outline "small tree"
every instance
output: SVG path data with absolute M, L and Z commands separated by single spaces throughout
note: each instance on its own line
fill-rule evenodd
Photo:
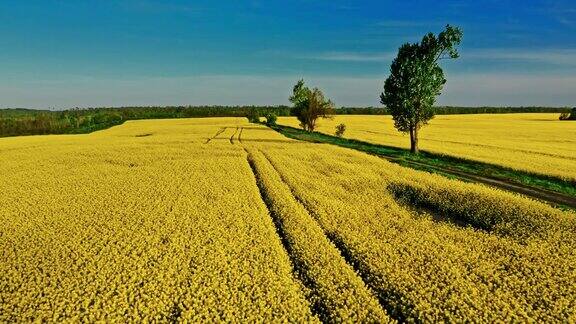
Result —
M 250 123 L 259 123 L 260 121 L 260 115 L 256 109 L 251 109 L 248 113 L 246 117 Z
M 272 126 L 276 125 L 277 119 L 277 117 L 275 113 L 269 112 L 265 115 L 266 121 L 266 125 L 268 126 Z
M 572 108 L 571 112 L 567 112 L 561 113 L 559 120 L 576 120 L 576 107 L 575 107 L 573 108 Z
M 381 103 L 385 105 L 393 117 L 395 126 L 400 132 L 410 133 L 411 145 L 411 153 L 418 153 L 418 130 L 432 119 L 434 115 L 433 106 L 446 81 L 443 71 L 438 62 L 442 59 L 454 59 L 459 57 L 456 47 L 461 41 L 463 33 L 459 28 L 447 25 L 445 30 L 437 36 L 431 33 L 426 34 L 420 43 L 406 43 L 399 48 L 398 54 L 392 63 L 389 77 L 385 80 L 384 91 L 381 95 Z
M 324 94 L 318 88 L 310 89 L 304 85 L 304 80 L 300 79 L 294 87 L 292 96 L 289 99 L 294 105 L 291 111 L 291 115 L 296 116 L 300 122 L 300 126 L 305 130 L 310 131 L 314 131 L 318 118 L 330 118 L 334 112 L 334 103 L 330 100 L 325 99 Z
M 335 135 L 338 137 L 342 137 L 344 134 L 346 130 L 346 125 L 342 123 L 336 126 Z

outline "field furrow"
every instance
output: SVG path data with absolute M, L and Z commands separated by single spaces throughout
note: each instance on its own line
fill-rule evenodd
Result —
M 418 214 L 404 208 L 395 201 L 386 189 L 392 181 L 408 181 L 414 185 L 422 182 L 421 173 L 406 170 L 377 159 L 345 150 L 334 150 L 340 159 L 326 159 L 327 151 L 319 145 L 289 152 L 271 147 L 261 148 L 295 193 L 306 206 L 327 234 L 345 254 L 357 264 L 365 281 L 391 307 L 389 313 L 400 320 L 419 321 L 458 320 L 473 318 L 483 321 L 506 320 L 557 320 L 574 317 L 573 305 L 576 286 L 572 281 L 575 277 L 573 264 L 576 260 L 574 253 L 574 216 L 567 218 L 544 205 L 496 191 L 484 201 L 470 200 L 468 205 L 462 204 L 476 189 L 480 195 L 484 187 L 468 184 L 468 195 L 457 195 L 458 191 L 453 192 L 454 205 L 468 206 L 454 213 L 460 217 L 467 217 L 465 210 L 470 210 L 480 217 L 490 217 L 490 208 L 501 206 L 495 213 L 541 218 L 536 223 L 541 224 L 542 218 L 551 217 L 562 224 L 541 230 L 547 234 L 524 237 L 527 228 L 538 228 L 531 225 L 524 226 L 504 215 L 500 221 L 505 231 L 493 230 L 496 235 L 471 228 L 461 228 L 452 223 L 433 220 L 430 216 Z M 438 197 L 445 197 L 450 187 L 461 186 L 455 181 L 444 184 L 437 178 L 424 183 L 437 191 Z M 525 202 L 535 213 L 523 215 L 522 206 Z M 355 179 L 343 175 L 354 174 Z M 298 168 L 292 166 L 298 160 Z
M 234 144 L 234 138 L 239 131 L 239 127 L 236 127 L 234 132 L 231 136 L 229 140 L 230 142 L 230 144 Z
M 27 174 L 1 172 L 0 180 L 0 252 L 0 322 L 61 321 L 115 321 L 119 320 L 150 321 L 315 321 L 301 286 L 294 281 L 290 261 L 277 236 L 242 150 L 229 144 L 213 143 L 209 146 L 201 145 L 202 135 L 195 144 L 181 145 L 182 141 L 188 141 L 188 135 L 154 135 L 140 138 L 118 137 L 112 145 L 109 137 L 100 136 L 45 137 L 46 143 L 59 142 L 25 154 L 0 157 L 0 170 L 10 170 L 17 166 L 35 165 L 40 167 L 28 169 Z M 128 132 L 142 128 L 137 123 L 121 126 Z M 215 133 L 217 127 L 203 126 L 204 134 Z
M 213 136 L 207 139 L 205 143 L 207 144 L 208 143 L 212 140 L 218 138 L 218 136 L 224 132 L 229 127 L 223 127 L 217 131 Z
M 241 143 L 242 143 L 242 135 L 244 128 L 245 127 L 241 127 L 238 135 L 238 142 Z
M 308 143 L 290 139 L 262 125 L 250 124 L 237 118 L 130 121 L 117 127 L 87 135 L 0 138 L 0 168 L 0 322 L 103 322 L 126 321 L 191 322 L 468 322 L 576 322 L 576 216 L 521 196 L 420 171 L 411 170 L 367 154 L 330 145 Z
M 374 295 L 357 275 L 352 267 L 347 263 L 333 244 L 327 238 L 322 230 L 298 201 L 294 199 L 290 190 L 264 156 L 256 149 L 250 149 L 248 158 L 253 168 L 264 199 L 278 228 L 279 233 L 283 239 L 296 268 L 301 275 L 304 283 L 309 288 L 315 311 L 323 321 L 332 322 L 385 322 L 390 320 L 381 307 Z

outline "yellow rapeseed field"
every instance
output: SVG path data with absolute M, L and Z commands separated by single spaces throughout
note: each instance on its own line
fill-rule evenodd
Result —
M 548 175 L 576 181 L 576 123 L 558 121 L 558 114 L 538 113 L 520 113 L 516 114 L 440 115 L 436 116 L 431 122 L 420 130 L 420 148 L 424 150 L 503 166 L 519 170 Z M 318 131 L 333 135 L 337 124 L 344 123 L 347 127 L 344 137 L 380 144 L 406 148 L 410 147 L 409 135 L 398 132 L 394 127 L 391 116 L 353 116 L 339 115 L 331 119 L 320 120 Z M 280 117 L 277 123 L 297 127 L 299 122 L 294 117 Z
M 212 140 L 210 146 L 202 144 L 224 125 L 235 126 L 235 119 L 131 121 L 122 126 L 88 135 L 9 138 L 0 139 L 0 282 L 0 322 L 57 321 L 143 321 L 181 319 L 195 322 L 240 320 L 247 321 L 281 319 L 289 321 L 306 321 L 314 319 L 302 289 L 293 278 L 290 262 L 261 199 L 244 151 L 230 144 L 228 138 Z
M 576 219 L 574 213 L 563 213 L 540 203 L 479 185 L 469 184 L 418 171 L 403 168 L 373 156 L 324 144 L 292 144 L 264 142 L 257 145 L 297 199 L 307 209 L 327 235 L 351 260 L 369 287 L 376 292 L 393 318 L 414 321 L 462 321 L 467 318 L 483 322 L 506 321 L 559 321 L 576 318 L 576 271 Z
M 191 119 L 134 121 L 88 135 L 62 135 L 2 138 L 0 146 L 0 322 L 55 321 L 105 321 L 382 322 L 396 321 L 563 322 L 576 321 L 576 215 L 509 193 L 400 167 L 377 157 L 324 144 L 311 144 L 288 139 L 265 127 L 236 118 Z

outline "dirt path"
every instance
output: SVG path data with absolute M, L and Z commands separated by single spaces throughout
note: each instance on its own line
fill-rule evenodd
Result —
M 321 143 L 334 145 L 355 150 L 383 158 L 403 166 L 421 170 L 423 169 L 432 172 L 445 175 L 450 175 L 463 180 L 476 183 L 480 183 L 501 189 L 521 194 L 534 199 L 539 200 L 554 206 L 565 207 L 576 209 L 576 197 L 566 194 L 523 184 L 515 181 L 489 176 L 470 173 L 454 168 L 438 166 L 432 164 L 407 160 L 383 153 L 363 149 L 349 145 L 342 145 L 326 140 L 322 137 L 316 137 L 312 139 L 303 138 L 297 134 L 286 133 L 281 129 L 276 131 L 290 138 L 313 143 Z M 378 146 L 377 144 L 368 143 L 371 147 Z M 331 136 L 322 134 L 322 136 Z
M 553 205 L 563 205 L 576 209 L 576 198 L 559 193 L 523 185 L 509 181 L 467 173 L 462 171 L 449 168 L 435 166 L 429 164 L 412 161 L 408 161 L 392 157 L 378 154 L 377 156 L 387 159 L 392 162 L 408 166 L 412 165 L 416 167 L 424 168 L 455 176 L 455 177 L 472 182 L 481 183 L 502 189 L 522 194 L 529 197 L 546 202 Z

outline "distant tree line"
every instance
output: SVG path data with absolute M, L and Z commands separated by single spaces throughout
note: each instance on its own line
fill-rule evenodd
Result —
M 166 107 L 128 107 L 71 109 L 59 111 L 24 109 L 0 109 L 0 137 L 8 136 L 77 133 L 86 133 L 120 124 L 127 120 L 181 118 L 206 117 L 245 117 L 251 115 L 262 115 L 271 112 L 279 116 L 289 116 L 290 108 L 286 106 L 170 106 Z
M 511 113 L 559 113 L 570 112 L 570 107 L 540 107 L 536 106 L 518 107 L 476 107 L 454 106 L 437 106 L 433 108 L 436 115 L 463 114 L 488 114 Z M 335 109 L 335 115 L 390 115 L 390 112 L 384 107 L 343 107 Z
M 436 114 L 442 115 L 443 114 L 487 114 L 510 113 L 556 113 L 569 112 L 571 108 L 567 107 L 543 107 L 539 106 L 519 107 L 465 107 L 443 106 L 435 107 Z
M 277 116 L 290 116 L 292 107 L 286 106 L 170 106 L 166 107 L 125 107 L 103 108 L 78 108 L 58 111 L 25 109 L 0 109 L 0 136 L 36 135 L 47 134 L 86 133 L 120 124 L 127 120 L 177 118 L 208 117 L 232 117 L 263 116 L 273 114 Z M 435 107 L 435 114 L 464 114 L 493 113 L 536 113 L 547 112 L 556 113 L 571 112 L 570 108 L 532 107 Z M 333 114 L 354 115 L 388 115 L 386 108 L 374 107 L 344 107 L 334 109 Z

